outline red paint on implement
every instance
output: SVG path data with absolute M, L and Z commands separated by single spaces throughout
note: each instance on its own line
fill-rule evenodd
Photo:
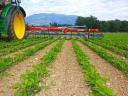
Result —
M 61 27 L 47 26 L 26 26 L 26 30 L 29 31 L 47 31 L 60 32 L 65 32 L 63 33 L 72 32 L 84 32 L 95 33 L 100 31 L 97 29 L 85 29 L 75 28 Z

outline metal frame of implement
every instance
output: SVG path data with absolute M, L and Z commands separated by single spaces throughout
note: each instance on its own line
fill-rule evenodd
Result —
M 68 33 L 60 33 L 56 32 L 58 33 L 48 32 L 30 32 L 26 35 L 30 36 L 28 35 L 42 35 L 47 36 L 45 35 L 50 36 L 77 36 L 81 37 L 88 36 L 99 37 L 104 36 L 102 34 L 98 33 L 97 34 L 89 33 L 90 34 L 86 33 L 82 34 L 78 33 L 75 34 L 71 33 L 66 34 Z
M 30 35 L 37 35 L 52 36 L 79 36 L 80 37 L 89 36 L 87 37 L 91 36 L 96 37 L 100 37 L 104 35 L 102 33 L 98 33 L 98 29 L 85 29 L 75 28 L 61 27 L 46 26 L 26 26 L 26 31 L 29 31 L 27 35 L 29 36 Z

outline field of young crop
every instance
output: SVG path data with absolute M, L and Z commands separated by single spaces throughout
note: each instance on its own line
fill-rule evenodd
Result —
M 84 38 L 80 37 L 73 37 L 69 39 L 62 37 L 31 37 L 27 39 L 21 40 L 16 40 L 9 42 L 4 41 L 0 41 L 0 96 L 128 96 L 128 33 L 107 33 L 102 37 L 91 37 L 88 41 Z

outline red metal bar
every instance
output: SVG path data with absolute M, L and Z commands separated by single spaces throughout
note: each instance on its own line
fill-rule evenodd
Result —
M 97 29 L 85 29 L 75 28 L 61 27 L 45 26 L 26 26 L 26 30 L 29 31 L 47 31 L 60 32 L 65 32 L 63 33 L 72 32 L 86 32 L 95 33 L 100 31 Z

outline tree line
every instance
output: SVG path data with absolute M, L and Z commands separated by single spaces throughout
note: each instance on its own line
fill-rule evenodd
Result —
M 49 26 L 62 27 L 67 27 L 72 26 L 74 25 L 66 24 L 61 24 L 54 22 L 50 23 L 49 22 Z
M 74 25 L 81 26 L 85 26 L 89 29 L 92 29 L 90 28 L 94 29 L 98 29 L 103 32 L 128 32 L 128 21 L 125 20 L 123 21 L 117 19 L 115 20 L 111 20 L 105 21 L 97 20 L 99 19 L 93 16 L 87 17 L 83 17 L 79 16 L 76 21 L 76 24 Z

